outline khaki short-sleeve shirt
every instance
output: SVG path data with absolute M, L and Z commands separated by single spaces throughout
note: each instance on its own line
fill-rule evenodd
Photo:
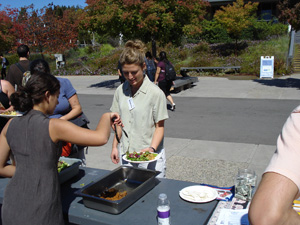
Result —
M 155 124 L 168 118 L 167 106 L 166 103 L 166 98 L 163 92 L 145 76 L 142 84 L 138 91 L 132 97 L 130 86 L 127 81 L 118 87 L 115 93 L 112 105 L 110 109 L 112 112 L 116 112 L 120 114 L 124 126 L 124 130 L 128 133 L 128 138 L 122 133 L 122 144 L 123 148 L 122 151 L 123 155 L 127 151 L 131 152 L 135 151 L 138 152 L 143 149 L 149 147 L 151 143 L 155 129 Z M 160 150 L 163 148 L 163 139 L 157 149 Z

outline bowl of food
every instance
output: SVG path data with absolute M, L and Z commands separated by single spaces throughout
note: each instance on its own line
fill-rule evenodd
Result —
M 81 165 L 81 160 L 79 159 L 74 158 L 60 157 L 58 162 L 58 166 L 59 180 L 60 184 L 61 184 L 67 181 L 78 174 L 79 170 L 79 166 Z
M 92 182 L 75 193 L 83 198 L 83 202 L 86 207 L 109 213 L 114 214 L 118 214 L 122 212 L 131 205 L 139 199 L 149 191 L 156 185 L 156 181 L 155 177 L 161 172 L 151 170 L 133 167 L 122 165 L 103 177 L 94 182 Z

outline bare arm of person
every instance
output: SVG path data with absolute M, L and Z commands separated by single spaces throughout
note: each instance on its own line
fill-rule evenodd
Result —
M 117 135 L 114 135 L 113 144 L 112 143 L 111 159 L 114 164 L 115 164 L 119 163 L 120 159 L 119 158 L 118 143 L 116 136 Z M 121 139 L 122 135 L 121 127 L 117 126 L 117 131 L 119 139 Z
M 288 225 L 300 224 L 300 217 L 294 209 L 293 211 L 292 205 L 293 201 L 297 196 L 299 191 L 297 185 L 293 181 L 286 177 L 280 174 L 272 172 L 268 172 L 264 174 L 256 192 L 251 202 L 249 213 L 249 219 L 251 224 L 254 225 L 258 224 L 261 225 L 277 225 L 290 224 Z
M 161 68 L 159 67 L 157 67 L 155 75 L 154 83 L 157 84 L 157 79 L 158 81 L 159 74 L 161 70 Z
M 79 101 L 78 96 L 79 95 L 75 94 L 70 98 L 68 100 L 71 107 L 71 111 L 65 115 L 61 117 L 60 118 L 60 119 L 67 120 L 73 119 L 80 115 L 82 112 L 82 108 Z
M 153 152 L 153 149 L 149 147 L 152 147 L 156 149 L 157 149 L 157 148 L 161 142 L 163 138 L 164 134 L 164 120 L 162 120 L 160 121 L 159 122 L 155 124 L 155 129 L 151 143 L 151 145 L 150 146 L 146 148 L 141 150 L 141 152 L 150 151 L 148 152 Z
M 7 177 L 11 177 L 14 175 L 16 166 L 7 164 L 7 160 L 9 159 L 10 152 L 10 148 L 7 142 L 6 135 L 8 126 L 9 126 L 11 120 L 9 120 L 3 129 L 0 135 L 0 176 Z
M 3 92 L 7 95 L 10 100 L 10 98 L 11 94 L 15 92 L 15 89 L 14 88 L 9 81 L 3 80 L 1 80 L 1 84 Z M 3 111 L 12 111 L 14 110 L 13 106 L 10 106 L 10 107 L 4 110 L 0 110 Z
M 80 145 L 93 146 L 100 146 L 106 144 L 109 139 L 110 135 L 110 131 L 112 123 L 112 118 L 116 117 L 115 121 L 114 123 L 118 125 L 123 125 L 121 123 L 120 116 L 116 113 L 106 113 L 102 115 L 102 116 L 96 128 L 96 130 L 92 130 L 79 127 L 68 121 L 63 120 L 59 119 L 50 119 L 49 128 L 50 136 L 53 142 L 57 143 L 59 141 L 64 141 L 69 142 Z

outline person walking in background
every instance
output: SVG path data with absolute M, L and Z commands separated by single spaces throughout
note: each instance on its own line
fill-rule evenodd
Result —
M 19 62 L 10 66 L 7 75 L 6 80 L 10 82 L 11 84 L 15 89 L 16 91 L 21 85 L 22 87 L 22 81 L 24 72 L 29 71 L 29 69 L 30 61 L 28 60 L 30 55 L 30 51 L 28 46 L 26 45 L 20 45 L 17 49 L 17 53 L 19 57 Z
M 166 159 L 164 145 L 164 124 L 168 116 L 166 105 L 166 99 L 163 92 L 149 80 L 148 76 L 145 76 L 143 71 L 146 67 L 145 62 L 144 43 L 139 40 L 133 41 L 131 40 L 125 43 L 125 47 L 120 56 L 120 61 L 126 81 L 116 89 L 110 111 L 120 113 L 124 125 L 124 129 L 128 135 L 121 135 L 120 129 L 118 129 L 118 135 L 121 139 L 122 143 L 122 147 L 118 150 L 118 141 L 116 137 L 114 138 L 112 147 L 111 158 L 112 162 L 116 164 L 118 163 L 160 171 L 161 172 L 157 177 L 165 177 L 166 163 Z M 122 160 L 122 156 L 128 151 L 130 153 L 135 152 L 144 152 L 146 151 L 158 153 L 159 157 L 157 161 L 149 163 L 131 164 Z
M 153 58 L 151 53 L 148 50 L 145 55 L 146 59 L 145 58 L 146 66 L 146 70 L 147 68 L 146 72 L 150 81 L 154 82 L 154 79 L 156 70 L 156 66 Z
M 49 119 L 48 115 L 52 114 L 58 102 L 60 83 L 53 75 L 38 73 L 34 73 L 23 88 L 21 85 L 20 90 L 11 95 L 11 102 L 15 109 L 22 112 L 26 112 L 24 116 L 11 119 L 4 128 L 0 136 L 0 176 L 5 177 L 12 177 L 5 189 L 1 216 L 3 225 L 22 224 L 27 225 L 36 224 L 59 225 L 64 224 L 60 192 L 60 186 L 57 167 L 58 160 L 61 152 L 59 146 L 62 141 L 75 143 L 80 145 L 99 146 L 106 144 L 110 136 L 111 126 L 114 124 L 122 126 L 118 113 L 107 113 L 103 114 L 97 126 L 96 130 L 91 130 L 79 127 L 70 122 L 59 119 Z M 11 164 L 6 164 L 11 151 L 14 157 L 15 163 Z M 114 122 L 112 122 L 112 118 L 115 118 Z
M 0 57 L 2 61 L 1 66 L 2 66 L 1 69 L 1 78 L 4 79 L 5 79 L 6 75 L 6 69 L 7 65 L 6 64 L 7 60 L 3 55 L 1 52 Z
M 171 110 L 174 111 L 176 106 L 172 97 L 170 93 L 170 90 L 173 84 L 173 81 L 168 81 L 165 79 L 166 63 L 170 63 L 168 59 L 167 58 L 166 52 L 162 51 L 159 55 L 159 62 L 158 62 L 155 76 L 155 80 L 154 83 L 157 84 L 158 82 L 158 85 L 165 94 L 165 95 L 167 99 L 171 104 Z
M 119 77 L 119 81 L 120 79 L 121 84 L 125 82 L 126 79 L 125 78 L 123 73 L 122 68 L 120 61 L 118 61 L 118 65 L 117 69 Z

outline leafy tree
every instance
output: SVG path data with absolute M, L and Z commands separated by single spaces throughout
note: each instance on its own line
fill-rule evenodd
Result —
M 7 51 L 11 50 L 12 46 L 16 44 L 16 39 L 17 41 L 16 35 L 16 31 L 18 30 L 22 30 L 20 26 L 16 23 L 16 20 L 18 13 L 17 9 L 4 8 L 6 9 L 0 11 L 0 52 Z
M 248 27 L 252 24 L 252 19 L 257 9 L 258 4 L 257 2 L 255 3 L 249 2 L 245 5 L 243 0 L 236 0 L 238 1 L 232 3 L 232 5 L 223 6 L 222 5 L 221 10 L 217 10 L 214 16 L 214 17 L 218 22 L 224 26 L 230 36 L 234 39 L 235 39 L 235 54 L 237 54 L 237 42 L 241 35 L 243 30 Z
M 33 5 L 23 9 L 19 14 L 18 23 L 23 27 L 23 31 L 18 34 L 22 42 L 30 45 L 33 50 L 35 48 L 42 53 L 61 53 L 65 50 L 75 46 L 77 38 L 78 33 L 77 29 L 78 25 L 78 15 L 73 11 L 68 9 L 64 10 L 62 14 L 56 14 L 57 10 L 54 9 L 52 4 L 47 5 L 49 6 L 37 10 L 33 9 Z
M 104 35 L 108 34 L 112 36 L 118 36 L 121 32 L 125 40 L 127 39 L 139 38 L 146 42 L 153 40 L 159 41 L 163 44 L 170 42 L 178 45 L 183 35 L 191 37 L 198 35 L 201 31 L 201 26 L 200 24 L 206 13 L 206 9 L 208 6 L 208 2 L 203 0 L 187 0 L 183 1 L 177 0 L 110 0 L 87 0 L 86 17 L 83 24 L 89 29 L 96 32 L 100 35 Z
M 279 16 L 279 20 L 283 22 L 288 22 L 296 32 L 300 30 L 300 4 L 299 0 L 281 0 L 278 5 L 278 8 L 281 13 Z

